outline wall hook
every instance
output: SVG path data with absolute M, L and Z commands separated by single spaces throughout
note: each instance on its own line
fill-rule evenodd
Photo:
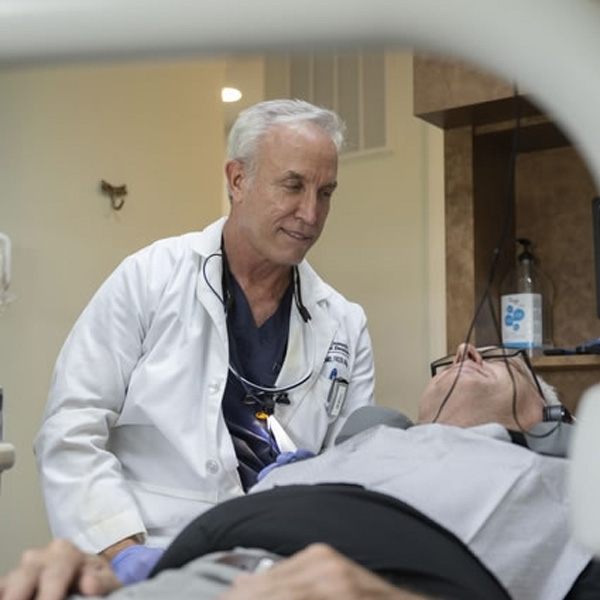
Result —
M 104 180 L 101 180 L 101 188 L 102 192 L 106 193 L 110 196 L 112 208 L 117 211 L 123 207 L 125 200 L 124 198 L 128 193 L 126 185 L 118 186 L 114 186 Z

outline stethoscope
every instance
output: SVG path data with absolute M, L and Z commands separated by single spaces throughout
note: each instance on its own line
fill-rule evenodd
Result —
M 240 384 L 246 394 L 243 403 L 254 404 L 260 407 L 254 415 L 260 419 L 266 419 L 273 414 L 276 404 L 290 405 L 289 393 L 303 385 L 310 380 L 314 372 L 316 351 L 313 346 L 312 361 L 305 375 L 293 383 L 283 386 L 263 386 L 243 376 L 234 366 L 229 359 L 228 364 L 228 370 Z M 231 273 L 223 244 L 221 244 L 221 251 L 210 254 L 203 262 L 202 269 L 203 278 L 206 284 L 223 305 L 226 316 L 233 310 L 233 297 L 231 291 Z M 311 321 L 312 317 L 302 301 L 301 286 L 298 269 L 295 265 L 292 270 L 293 286 L 293 293 L 296 307 L 304 323 L 308 326 L 307 331 L 314 347 L 316 343 Z M 222 297 L 209 280 L 206 271 L 209 261 L 217 256 L 222 258 L 222 286 L 223 294 Z M 235 360 L 237 357 L 237 348 L 233 347 L 232 352 Z M 235 361 L 240 364 L 239 360 Z

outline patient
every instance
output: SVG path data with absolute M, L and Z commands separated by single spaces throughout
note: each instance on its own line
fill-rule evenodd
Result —
M 512 441 L 533 442 L 540 438 L 518 435 L 540 422 L 550 390 L 539 383 L 522 358 L 462 346 L 453 361 L 435 361 L 436 374 L 426 388 L 419 404 L 419 425 L 405 429 L 383 425 L 359 432 L 317 457 L 273 470 L 245 497 L 226 502 L 199 517 L 183 531 L 162 557 L 151 580 L 116 592 L 115 598 L 152 598 L 247 600 L 254 598 L 281 600 L 283 588 L 290 598 L 318 600 L 349 598 L 402 600 L 411 598 L 554 600 L 600 598 L 600 585 L 589 555 L 571 540 L 565 490 L 566 460 L 537 453 Z M 26 600 L 37 587 L 39 600 L 57 600 L 71 584 L 83 595 L 103 595 L 120 585 L 101 558 L 81 554 L 67 542 L 54 542 L 49 548 L 24 555 L 22 563 L 3 584 L 2 600 Z M 240 572 L 257 570 L 276 561 L 271 569 L 233 581 Z

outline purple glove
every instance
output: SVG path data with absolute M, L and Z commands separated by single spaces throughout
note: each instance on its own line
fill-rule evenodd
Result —
M 274 462 L 265 467 L 258 473 L 257 480 L 260 481 L 269 473 L 274 469 L 281 466 L 316 456 L 313 452 L 305 449 L 300 449 L 294 452 L 284 452 L 279 454 Z
M 124 585 L 135 583 L 146 579 L 152 569 L 158 561 L 164 552 L 164 549 L 158 548 L 153 548 L 141 545 L 132 545 L 119 552 L 110 562 L 111 568 Z

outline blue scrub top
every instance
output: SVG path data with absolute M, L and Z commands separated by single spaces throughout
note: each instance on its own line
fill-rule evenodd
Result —
M 251 310 L 243 290 L 231 273 L 230 276 L 230 290 L 233 300 L 232 306 L 227 315 L 229 346 L 229 360 L 234 369 L 246 379 L 263 387 L 274 387 L 278 375 L 284 361 L 288 342 L 290 314 L 293 294 L 293 287 L 291 283 L 285 293 L 276 312 L 260 327 L 256 326 Z M 257 391 L 239 381 L 230 371 L 223 399 L 222 408 L 225 420 L 234 444 L 235 451 L 239 462 L 238 471 L 245 491 L 255 483 L 260 470 L 275 460 L 279 452 L 276 442 L 268 428 L 267 421 L 254 416 L 260 409 L 260 403 L 249 404 L 245 402 L 248 394 L 261 395 Z

